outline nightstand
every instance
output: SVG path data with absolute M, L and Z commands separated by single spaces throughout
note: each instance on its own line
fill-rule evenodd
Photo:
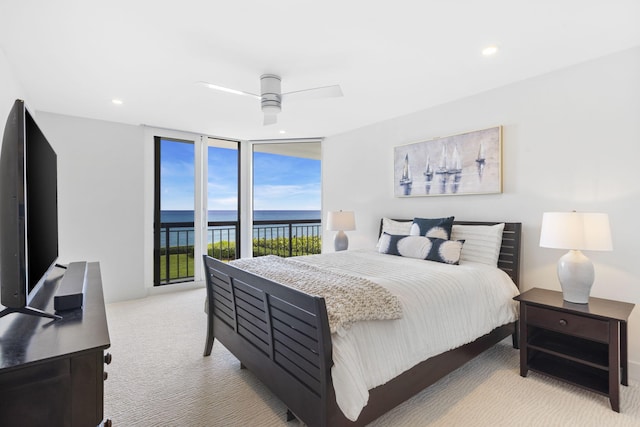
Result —
M 613 411 L 620 412 L 620 401 L 619 384 L 628 385 L 627 333 L 627 320 L 635 304 L 597 298 L 590 298 L 588 304 L 577 304 L 564 301 L 561 292 L 535 288 L 513 298 L 520 302 L 520 375 L 526 377 L 529 370 L 541 373 L 609 397 Z

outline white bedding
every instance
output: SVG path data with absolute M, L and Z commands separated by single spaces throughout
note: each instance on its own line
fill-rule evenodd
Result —
M 355 421 L 368 401 L 368 390 L 381 385 L 428 358 L 472 341 L 499 326 L 515 321 L 517 317 L 517 303 L 511 299 L 518 294 L 518 290 L 506 273 L 494 267 L 478 263 L 464 262 L 459 265 L 449 265 L 435 262 L 382 254 L 375 251 L 345 251 L 335 253 L 299 257 L 295 259 L 325 268 L 366 278 L 384 287 L 399 298 L 403 309 L 403 318 L 396 320 L 358 322 L 332 335 L 333 359 L 332 377 L 338 405 L 348 419 Z

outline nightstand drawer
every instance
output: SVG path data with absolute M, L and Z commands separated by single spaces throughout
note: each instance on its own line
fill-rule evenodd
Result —
M 527 308 L 527 317 L 526 321 L 528 325 L 532 325 L 555 331 L 602 342 L 608 343 L 609 339 L 609 322 L 544 308 L 535 307 L 530 305 Z

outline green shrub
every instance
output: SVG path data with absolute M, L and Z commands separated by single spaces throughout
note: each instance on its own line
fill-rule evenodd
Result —
M 291 239 L 291 251 L 289 247 L 289 238 L 261 239 L 253 238 L 253 256 L 270 255 L 276 255 L 284 257 L 317 254 L 321 253 L 321 239 L 317 236 L 305 236 L 301 237 L 295 237 Z
M 207 254 L 212 257 L 225 261 L 236 259 L 236 245 L 235 241 L 221 241 L 208 245 Z
M 317 236 L 304 236 L 291 238 L 291 253 L 289 249 L 289 238 L 264 239 L 253 238 L 253 256 L 276 255 L 284 257 L 317 254 L 321 253 L 321 238 Z M 194 245 L 170 247 L 168 251 L 169 265 L 169 280 L 193 277 L 194 273 Z M 222 261 L 228 261 L 236 259 L 236 241 L 220 241 L 208 245 L 207 254 Z M 166 248 L 160 248 L 160 278 L 162 283 L 166 281 L 166 272 L 167 252 Z

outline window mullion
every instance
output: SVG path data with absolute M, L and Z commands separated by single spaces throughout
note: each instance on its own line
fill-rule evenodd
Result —
M 208 150 L 207 137 L 201 136 L 195 143 L 195 184 L 194 217 L 194 233 L 195 237 L 194 248 L 194 281 L 197 282 L 203 280 L 202 254 L 206 253 L 207 247 L 207 241 L 206 234 L 208 220 L 207 203 L 207 164 Z

